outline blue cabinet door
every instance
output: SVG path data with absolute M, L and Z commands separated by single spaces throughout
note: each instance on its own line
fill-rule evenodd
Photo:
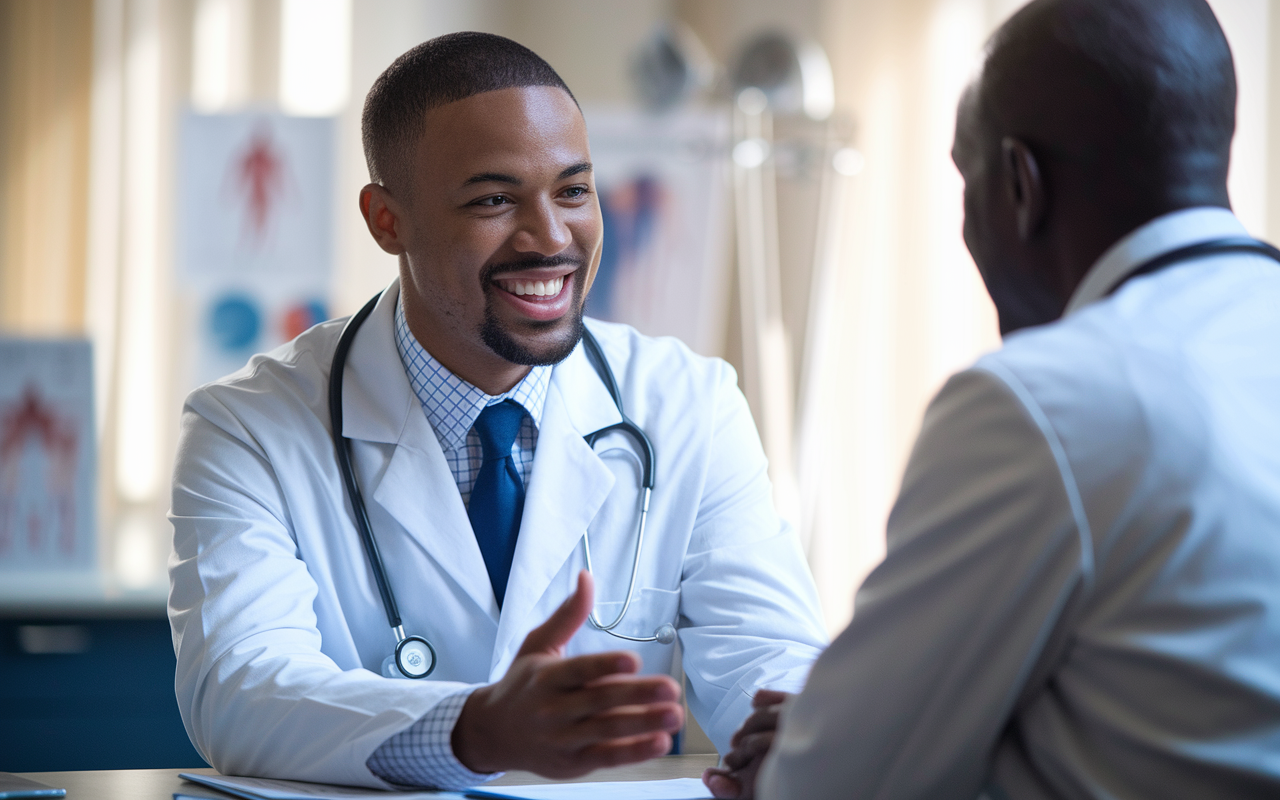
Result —
M 42 617 L 27 619 L 13 617 L 0 619 L 0 771 L 19 772 L 113 769 L 182 768 L 206 766 L 191 744 L 179 716 L 174 691 L 175 660 L 168 621 L 164 618 L 96 619 Z

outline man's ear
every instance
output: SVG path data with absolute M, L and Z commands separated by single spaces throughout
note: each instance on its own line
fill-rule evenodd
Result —
M 1015 210 L 1018 235 L 1023 242 L 1029 241 L 1041 227 L 1047 211 L 1046 187 L 1035 155 L 1023 141 L 1013 137 L 1005 137 L 1001 142 L 1002 154 L 1003 180 Z
M 382 185 L 371 183 L 362 188 L 359 203 L 369 231 L 376 242 L 385 252 L 397 256 L 405 252 L 405 244 L 400 238 L 402 233 L 401 206 Z

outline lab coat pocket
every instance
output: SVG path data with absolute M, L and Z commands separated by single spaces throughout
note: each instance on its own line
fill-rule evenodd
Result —
M 663 625 L 676 626 L 679 611 L 680 589 L 637 588 L 625 616 L 613 631 L 624 636 L 639 638 L 653 637 Z M 652 641 L 635 643 L 596 629 L 589 621 L 582 630 L 588 640 L 583 642 L 584 651 L 630 650 L 641 656 L 643 663 L 642 671 L 646 673 L 671 673 L 675 645 Z M 622 609 L 623 601 L 598 602 L 595 607 L 595 619 L 603 625 L 612 624 Z

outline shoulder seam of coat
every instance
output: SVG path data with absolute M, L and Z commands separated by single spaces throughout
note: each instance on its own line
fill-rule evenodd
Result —
M 988 372 L 1007 386 L 1027 412 L 1047 443 L 1054 459 L 1075 520 L 1081 548 L 1081 568 L 1086 589 L 1091 588 L 1094 580 L 1095 568 L 1091 529 L 1078 486 L 1061 442 L 1055 430 L 1047 417 L 1023 382 L 1005 365 L 988 358 L 977 369 Z

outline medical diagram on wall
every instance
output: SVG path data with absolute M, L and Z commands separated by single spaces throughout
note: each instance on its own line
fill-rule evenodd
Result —
M 723 355 L 729 305 L 728 219 L 731 195 L 728 157 L 730 122 L 726 114 L 705 110 L 684 110 L 655 114 L 639 111 L 586 110 L 596 185 L 606 228 L 600 269 L 587 303 L 587 315 L 630 324 L 647 335 L 674 335 L 703 355 Z
M 0 572 L 92 568 L 96 565 L 96 541 L 95 442 L 91 345 L 85 340 L 0 338 Z
M 330 118 L 303 118 L 260 112 L 217 115 L 187 114 L 183 119 L 178 177 L 178 290 L 182 307 L 190 311 L 180 322 L 187 332 L 184 389 L 202 384 L 237 370 L 255 353 L 268 351 L 327 318 L 333 255 L 334 121 Z

